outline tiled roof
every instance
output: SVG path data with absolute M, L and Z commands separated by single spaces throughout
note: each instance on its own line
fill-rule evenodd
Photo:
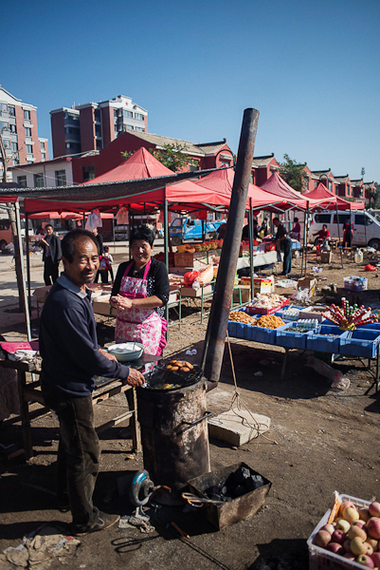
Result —
M 252 162 L 252 167 L 255 168 L 259 168 L 265 166 L 267 166 L 273 159 L 276 160 L 274 157 L 274 153 L 270 154 L 272 155 L 261 156 L 255 157 L 254 155 Z
M 177 144 L 182 146 L 186 146 L 189 153 L 195 155 L 205 156 L 209 154 L 213 154 L 226 144 L 225 140 L 219 142 L 209 143 L 200 143 L 198 144 L 183 140 L 159 135 L 152 133 L 138 132 L 134 131 L 132 134 L 137 137 L 156 145 L 157 146 L 163 146 L 169 144 Z
M 341 184 L 339 183 L 344 183 L 349 179 L 349 175 L 347 174 L 348 175 L 338 176 L 334 176 L 336 183 Z

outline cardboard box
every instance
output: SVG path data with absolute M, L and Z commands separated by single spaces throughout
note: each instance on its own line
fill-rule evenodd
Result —
M 250 285 L 242 285 L 242 284 L 237 287 L 234 288 L 233 293 L 233 302 L 240 303 L 240 302 L 239 289 L 240 291 L 241 299 L 241 303 L 245 303 L 251 301 L 251 296 Z
M 317 282 L 317 280 L 313 277 L 315 276 L 305 276 L 307 277 L 298 280 L 297 284 L 297 288 L 300 289 L 309 289 L 309 295 L 311 296 L 315 293 Z
M 202 288 L 200 288 L 196 290 L 191 287 L 182 287 L 181 291 L 182 295 L 182 297 L 199 297 L 199 299 L 202 295 Z M 213 290 L 211 285 L 205 285 L 203 289 L 203 293 L 204 295 L 212 293 Z
M 95 299 L 93 303 L 93 307 L 94 313 L 103 315 L 116 317 L 117 311 L 109 304 L 110 295 L 103 295 Z
M 331 263 L 332 259 L 332 252 L 330 251 L 321 251 L 321 263 Z
M 44 303 L 49 292 L 51 287 L 51 285 L 48 286 L 40 287 L 34 290 L 36 291 L 33 292 L 33 296 L 36 297 L 38 302 L 40 303 Z
M 197 252 L 193 253 L 174 253 L 174 266 L 177 267 L 189 266 L 195 269 L 202 267 L 208 264 L 208 257 L 207 252 Z

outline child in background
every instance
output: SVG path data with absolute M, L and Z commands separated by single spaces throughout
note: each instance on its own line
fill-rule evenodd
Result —
M 105 284 L 108 283 L 108 274 L 110 271 L 111 281 L 112 283 L 114 280 L 114 276 L 112 266 L 113 260 L 112 256 L 109 252 L 109 247 L 105 245 L 104 249 L 104 253 L 100 257 L 99 270 L 101 277 L 101 282 Z

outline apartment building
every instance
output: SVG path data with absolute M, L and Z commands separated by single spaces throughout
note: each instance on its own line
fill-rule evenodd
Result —
M 0 85 L 0 130 L 8 161 L 8 167 L 31 164 L 48 160 L 48 139 L 38 137 L 37 116 L 37 107 L 28 103 L 24 103 L 7 91 Z M 2 176 L 3 166 L 0 162 L 0 173 Z M 11 182 L 12 176 L 10 172 L 8 177 Z
M 20 165 L 12 168 L 11 173 L 14 181 L 21 186 L 30 188 L 53 187 L 65 186 L 73 184 L 72 165 L 72 157 L 63 157 L 61 158 L 37 163 L 29 165 Z
M 51 118 L 53 153 L 55 158 L 67 155 L 78 155 L 92 151 L 100 151 L 125 131 L 136 132 L 148 132 L 148 111 L 133 102 L 132 98 L 120 95 L 112 99 L 96 103 L 92 102 L 85 104 L 57 109 L 50 112 Z

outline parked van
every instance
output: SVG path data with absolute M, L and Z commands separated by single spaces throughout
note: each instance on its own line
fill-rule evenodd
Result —
M 0 250 L 3 250 L 12 240 L 13 239 L 10 220 L 5 218 L 1 218 L 0 221 Z
M 312 223 L 310 229 L 310 240 L 316 242 L 317 238 L 313 234 L 322 229 L 322 225 L 326 225 L 331 237 L 343 239 L 343 226 L 345 221 L 350 219 L 354 227 L 352 245 L 355 246 L 369 246 L 380 251 L 380 221 L 376 219 L 368 212 L 364 210 L 358 211 L 338 211 L 338 224 L 337 223 L 337 213 L 333 210 L 313 213 Z M 339 237 L 338 234 L 338 225 L 339 223 Z

